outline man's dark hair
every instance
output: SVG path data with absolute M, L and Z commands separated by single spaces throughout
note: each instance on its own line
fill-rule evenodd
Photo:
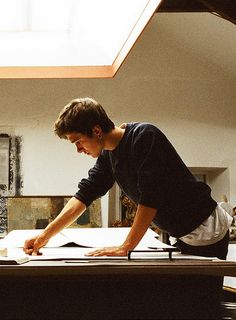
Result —
M 94 126 L 99 125 L 104 133 L 108 133 L 115 127 L 114 123 L 110 120 L 102 106 L 98 102 L 91 98 L 85 97 L 87 98 L 78 98 L 71 101 L 63 108 L 59 116 L 54 125 L 54 130 L 55 134 L 62 138 L 66 139 L 66 135 L 74 132 L 85 134 L 90 137 L 93 135 L 92 130 Z

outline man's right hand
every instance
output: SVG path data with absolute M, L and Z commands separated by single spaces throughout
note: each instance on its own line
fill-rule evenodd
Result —
M 86 209 L 86 205 L 82 202 L 74 197 L 72 197 L 67 203 L 60 213 L 37 237 L 34 237 L 25 241 L 23 250 L 26 254 L 33 255 L 42 255 L 39 251 L 42 247 L 46 245 L 50 238 L 55 235 L 75 221 Z
M 42 234 L 41 234 L 36 237 L 29 239 L 25 241 L 23 250 L 26 254 L 33 255 L 40 255 L 43 254 L 39 252 L 39 249 L 46 245 L 49 240 Z

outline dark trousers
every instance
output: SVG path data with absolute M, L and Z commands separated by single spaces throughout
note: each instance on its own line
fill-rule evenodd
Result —
M 209 257 L 216 257 L 220 259 L 226 260 L 227 255 L 228 251 L 229 235 L 229 231 L 228 231 L 223 239 L 214 244 L 206 246 L 192 246 L 185 243 L 179 239 L 177 239 L 177 241 L 176 245 L 183 254 L 195 255 Z

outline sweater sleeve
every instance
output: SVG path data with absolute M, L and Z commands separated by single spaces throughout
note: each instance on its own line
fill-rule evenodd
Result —
M 150 130 L 145 132 L 141 135 L 140 134 L 134 144 L 134 149 L 135 159 L 137 167 L 137 171 L 138 181 L 137 186 L 139 194 L 139 204 L 159 209 L 165 201 L 168 190 L 168 166 L 165 162 L 165 136 L 158 132 Z
M 106 161 L 105 157 L 101 155 L 97 160 L 93 168 L 89 170 L 87 178 L 80 181 L 78 185 L 78 190 L 74 196 L 75 197 L 83 202 L 88 207 L 93 201 L 102 196 L 106 194 L 109 189 L 113 186 L 114 182 L 114 178 L 108 162 Z

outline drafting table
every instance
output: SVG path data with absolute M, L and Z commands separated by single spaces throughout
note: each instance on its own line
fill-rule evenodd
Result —
M 215 319 L 220 315 L 219 308 L 221 288 L 218 287 L 216 276 L 236 276 L 236 262 L 223 262 L 193 260 L 166 260 L 159 261 L 93 261 L 87 262 L 69 261 L 31 261 L 21 265 L 0 267 L 0 292 L 1 318 L 6 319 L 129 319 L 203 319 Z
M 218 277 L 229 276 L 236 277 L 236 262 L 224 261 L 212 259 L 177 258 L 179 253 L 173 253 L 172 259 L 157 257 L 150 259 L 112 259 L 108 258 L 92 260 L 79 258 L 78 250 L 87 250 L 67 247 L 68 248 L 44 248 L 44 257 L 51 257 L 53 251 L 57 259 L 60 255 L 60 260 L 33 260 L 21 265 L 0 265 L 0 317 L 4 319 L 64 319 L 102 319 L 140 319 L 217 319 L 220 315 L 220 295 L 222 291 L 222 280 Z M 102 241 L 101 230 L 89 230 L 91 240 L 91 233 L 96 232 L 96 240 Z M 84 231 L 69 230 L 67 236 L 73 237 L 73 232 L 81 236 Z M 118 233 L 129 231 L 124 229 L 116 232 L 115 239 L 119 237 Z M 65 258 L 71 256 L 71 249 L 76 260 Z M 62 237 L 53 240 L 64 241 Z M 86 235 L 85 240 L 89 240 Z M 148 236 L 148 244 L 150 240 Z

